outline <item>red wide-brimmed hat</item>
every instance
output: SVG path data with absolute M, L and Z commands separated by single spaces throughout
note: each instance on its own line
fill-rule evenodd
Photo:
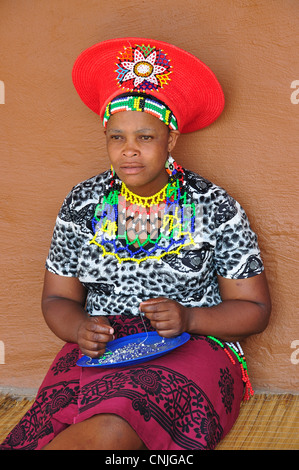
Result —
M 74 64 L 72 76 L 75 87 L 83 102 L 103 119 L 107 107 L 113 99 L 125 93 L 144 96 L 148 95 L 166 104 L 176 118 L 178 128 L 181 133 L 186 133 L 198 130 L 209 125 L 217 119 L 224 107 L 224 96 L 220 85 L 213 72 L 201 61 L 191 54 L 173 45 L 152 39 L 138 38 L 119 38 L 105 41 L 94 45 L 81 53 Z

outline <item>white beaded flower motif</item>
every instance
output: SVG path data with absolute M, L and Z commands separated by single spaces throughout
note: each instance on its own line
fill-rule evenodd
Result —
M 125 48 L 118 58 L 117 79 L 120 85 L 140 90 L 149 90 L 153 89 L 157 90 L 167 84 L 170 79 L 169 75 L 172 73 L 170 63 L 165 53 L 161 50 L 157 50 L 152 46 L 137 46 L 134 48 Z M 132 79 L 131 86 L 128 82 Z

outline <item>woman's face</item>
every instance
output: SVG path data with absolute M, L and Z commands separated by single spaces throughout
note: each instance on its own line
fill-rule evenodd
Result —
M 131 111 L 119 112 L 110 117 L 105 133 L 109 158 L 118 176 L 132 192 L 141 196 L 150 196 L 161 190 L 166 184 L 168 179 L 168 175 L 165 170 L 165 163 L 168 155 L 174 147 L 179 134 L 179 131 L 172 131 L 161 121 L 157 118 L 145 112 Z

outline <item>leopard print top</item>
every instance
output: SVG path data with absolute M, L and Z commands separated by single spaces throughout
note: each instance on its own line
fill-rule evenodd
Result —
M 217 275 L 227 278 L 247 278 L 259 274 L 264 270 L 257 241 L 257 237 L 250 227 L 248 219 L 242 207 L 223 189 L 191 171 L 183 170 L 189 202 L 193 202 L 197 208 L 196 217 L 196 229 L 193 237 L 194 243 L 183 247 L 177 254 L 171 253 L 159 258 L 147 259 L 139 263 L 130 260 L 122 262 L 110 255 L 103 256 L 99 246 L 90 242 L 94 236 L 92 221 L 95 209 L 109 182 L 110 172 L 106 171 L 75 186 L 65 199 L 58 215 L 46 264 L 46 268 L 51 272 L 61 276 L 78 277 L 87 290 L 86 309 L 90 315 L 139 315 L 139 303 L 150 298 L 162 296 L 173 299 L 188 307 L 201 306 L 212 306 L 221 302 L 217 279 Z

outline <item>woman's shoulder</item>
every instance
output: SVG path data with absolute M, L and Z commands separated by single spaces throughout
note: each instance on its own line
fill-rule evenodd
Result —
M 202 196 L 211 197 L 212 194 L 215 197 L 226 197 L 228 193 L 226 191 L 223 187 L 219 186 L 216 184 L 196 173 L 188 169 L 184 169 L 185 176 L 185 180 L 191 191 L 195 194 Z
M 185 177 L 188 187 L 188 193 L 195 204 L 199 204 L 202 209 L 205 216 L 214 220 L 215 226 L 220 226 L 222 223 L 232 219 L 239 213 L 241 214 L 243 210 L 240 205 L 224 188 L 189 170 L 185 170 Z
M 89 178 L 74 185 L 73 187 L 65 199 L 71 204 L 75 206 L 80 205 L 85 205 L 86 203 L 97 202 L 101 194 L 105 191 L 107 183 L 109 179 L 110 175 L 110 171 L 108 170 L 104 172 Z
M 110 170 L 107 170 L 91 177 L 74 185 L 71 192 L 75 193 L 76 192 L 92 191 L 96 191 L 100 188 L 104 187 L 107 183 L 108 180 L 110 176 Z

